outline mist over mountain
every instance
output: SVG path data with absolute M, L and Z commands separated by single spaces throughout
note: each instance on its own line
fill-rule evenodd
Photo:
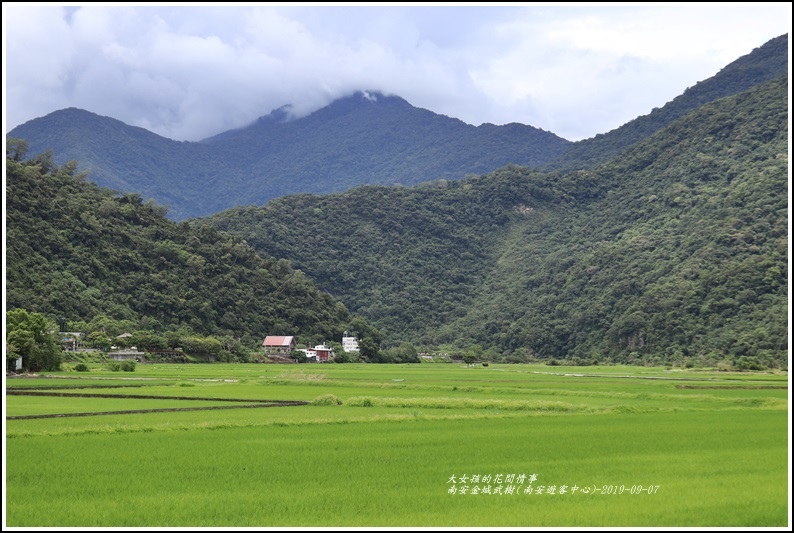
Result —
M 466 175 L 487 172 L 509 163 L 538 166 L 558 156 L 569 142 L 548 132 L 520 124 L 471 126 L 459 120 L 414 107 L 401 98 L 373 92 L 358 92 L 298 120 L 286 120 L 283 108 L 261 118 L 246 128 L 226 132 L 200 142 L 176 142 L 112 119 L 76 109 L 58 111 L 15 128 L 7 136 L 27 140 L 32 154 L 52 149 L 59 164 L 75 159 L 95 183 L 124 192 L 137 192 L 168 207 L 170 217 L 177 220 L 212 213 L 238 205 L 261 205 L 274 198 L 302 192 L 324 193 L 339 192 L 360 184 L 414 184 L 431 179 L 460 179 Z
M 589 168 L 606 161 L 704 103 L 733 94 L 787 73 L 788 35 L 777 37 L 722 69 L 716 76 L 695 85 L 671 102 L 608 133 L 574 143 L 532 126 L 519 124 L 471 126 L 459 120 L 415 107 L 400 97 L 362 90 L 301 118 L 290 121 L 289 104 L 271 112 L 244 128 L 223 132 L 199 142 L 176 142 L 111 118 L 72 108 L 55 112 L 16 127 L 6 136 L 27 140 L 32 154 L 51 149 L 59 165 L 75 159 L 93 182 L 123 192 L 136 192 L 169 208 L 169 217 L 175 220 L 207 215 L 239 205 L 262 205 L 275 198 L 291 194 L 341 192 L 359 185 L 410 185 L 439 179 L 460 180 L 468 175 L 486 173 L 509 164 L 548 170 Z

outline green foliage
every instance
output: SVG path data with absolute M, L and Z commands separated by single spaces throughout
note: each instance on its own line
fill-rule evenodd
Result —
M 607 192 L 578 210 L 562 214 L 542 230 L 536 224 L 517 225 L 501 244 L 498 262 L 467 316 L 445 332 L 453 338 L 463 332 L 479 343 L 496 338 L 505 353 L 525 345 L 534 356 L 588 360 L 599 353 L 616 362 L 633 363 L 656 355 L 684 366 L 687 359 L 751 356 L 761 351 L 776 354 L 768 361 L 772 367 L 786 363 L 787 269 L 785 251 L 787 240 L 787 82 L 785 78 L 701 108 L 593 173 Z
M 74 370 L 78 372 L 88 372 L 89 370 L 88 366 L 84 363 L 79 363 L 74 366 Z
M 263 207 L 236 208 L 208 219 L 219 228 L 244 238 L 264 256 L 284 257 L 384 333 L 385 346 L 361 341 L 361 354 L 369 361 L 394 361 L 390 348 L 405 342 L 429 345 L 451 344 L 462 353 L 479 345 L 477 357 L 521 363 L 536 358 L 591 364 L 593 360 L 699 366 L 727 358 L 764 356 L 764 364 L 774 367 L 786 365 L 787 329 L 787 81 L 784 76 L 741 94 L 713 102 L 678 120 L 618 158 L 591 171 L 546 174 L 511 165 L 489 175 L 429 187 L 363 187 L 329 196 L 298 195 L 276 200 Z M 310 214 L 319 207 L 322 217 Z
M 189 337 L 181 338 L 179 345 L 185 352 L 192 354 L 211 355 L 215 355 L 219 354 L 222 348 L 221 342 L 216 338 L 211 336 L 207 337 L 191 336 Z
M 147 351 L 154 351 L 165 350 L 170 347 L 167 339 L 165 335 L 159 335 L 153 331 L 149 330 L 140 330 L 134 332 L 129 341 L 140 349 Z
M 375 362 L 379 362 L 379 355 L 380 351 L 378 346 L 374 342 L 371 338 L 364 338 L 359 340 L 359 352 L 364 361 Z
M 96 348 L 104 351 L 108 351 L 112 345 L 112 341 L 107 335 L 100 331 L 95 331 L 88 334 L 86 338 L 86 344 L 90 347 Z
M 161 208 L 143 200 L 139 194 L 119 194 L 98 187 L 73 174 L 73 167 L 42 169 L 49 155 L 22 162 L 7 157 L 6 235 L 7 239 L 7 309 L 19 308 L 55 318 L 64 317 L 73 329 L 89 334 L 90 345 L 106 350 L 110 343 L 150 350 L 174 349 L 175 338 L 197 353 L 219 355 L 221 350 L 241 358 L 246 346 L 255 348 L 268 333 L 337 339 L 353 320 L 349 311 L 329 294 L 321 292 L 304 274 L 291 268 L 288 262 L 260 258 L 242 239 L 224 235 L 207 225 L 196 228 L 166 220 Z M 123 333 L 135 334 L 128 340 L 116 338 Z M 357 321 L 366 329 L 366 321 Z
M 444 187 L 359 187 L 343 194 L 323 196 L 301 195 L 282 198 L 260 208 L 236 208 L 194 223 L 199 226 L 210 222 L 220 229 L 244 238 L 265 257 L 285 257 L 324 288 L 341 299 L 348 309 L 367 318 L 373 326 L 366 325 L 360 318 L 351 320 L 349 331 L 359 339 L 370 338 L 378 348 L 386 337 L 392 343 L 434 344 L 438 339 L 424 334 L 439 328 L 462 314 L 493 263 L 495 247 L 509 229 L 510 222 L 528 217 L 534 220 L 547 220 L 550 212 L 575 206 L 577 195 L 586 198 L 595 193 L 597 187 L 585 176 L 548 176 L 513 165 L 491 175 L 450 183 Z M 318 206 L 325 215 L 317 218 L 307 214 Z
M 342 405 L 342 401 L 336 396 L 332 394 L 325 394 L 314 399 L 310 404 L 320 406 L 335 405 Z
M 305 363 L 309 360 L 305 352 L 298 350 L 294 350 L 290 353 L 289 357 L 298 363 Z
M 17 308 L 6 311 L 6 333 L 5 344 L 6 359 L 16 360 L 22 356 L 22 367 L 27 370 L 34 371 L 60 370 L 62 359 L 61 353 L 62 349 L 54 332 L 58 330 L 55 325 L 47 320 L 44 315 L 36 312 L 29 312 L 24 309 Z
M 340 348 L 334 351 L 334 357 L 333 362 L 338 363 L 357 363 L 361 361 L 361 357 L 359 352 L 346 352 Z
M 6 157 L 15 161 L 20 161 L 24 159 L 28 151 L 28 143 L 24 140 L 11 137 L 6 138 Z
M 136 368 L 136 361 L 132 359 L 128 359 L 123 361 L 120 365 L 121 370 L 125 372 L 134 372 Z
M 417 350 L 411 343 L 404 342 L 399 346 L 380 350 L 373 362 L 390 363 L 416 363 L 420 362 Z

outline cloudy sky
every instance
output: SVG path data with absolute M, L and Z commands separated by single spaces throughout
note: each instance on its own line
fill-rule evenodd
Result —
M 297 115 L 306 114 L 356 90 L 377 90 L 405 98 L 410 104 L 474 124 L 519 122 L 544 129 L 570 140 L 578 140 L 611 130 L 670 101 L 686 89 L 773 38 L 791 31 L 791 3 L 563 4 L 505 3 L 499 5 L 400 3 L 328 5 L 254 3 L 229 5 L 108 4 L 77 7 L 3 2 L 4 130 L 65 107 L 78 107 L 179 140 L 198 140 L 248 123 L 288 103 Z

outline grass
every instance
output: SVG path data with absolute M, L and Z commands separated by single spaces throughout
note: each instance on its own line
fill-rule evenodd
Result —
M 138 365 L 135 377 L 151 378 L 151 386 L 106 390 L 110 393 L 212 398 L 297 399 L 312 402 L 309 406 L 6 421 L 7 526 L 18 527 L 579 527 L 779 527 L 787 525 L 788 390 L 755 387 L 788 385 L 786 375 L 667 372 L 663 369 L 612 367 L 577 369 L 525 365 L 466 368 L 458 365 L 314 365 L 282 367 L 263 365 Z M 7 396 L 8 412 L 42 413 L 56 408 L 76 410 L 108 405 L 109 399 Z M 536 474 L 533 488 L 555 486 L 555 493 L 525 494 L 527 482 L 495 495 L 497 483 L 467 483 L 466 495 L 448 489 L 462 487 L 461 477 Z M 680 389 L 681 380 L 648 378 L 684 377 L 690 385 L 740 385 L 754 388 Z M 582 493 L 583 487 L 618 490 L 623 485 L 623 494 Z M 92 367 L 84 384 L 99 382 L 104 372 Z M 113 399 L 131 404 L 184 400 Z M 654 493 L 630 494 L 638 486 L 658 486 Z M 489 484 L 492 495 L 480 492 Z

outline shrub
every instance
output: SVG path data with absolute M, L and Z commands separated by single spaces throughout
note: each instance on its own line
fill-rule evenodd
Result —
M 75 365 L 74 370 L 78 372 L 88 372 L 89 370 L 88 366 L 84 363 L 79 363 Z
M 112 362 L 107 365 L 107 367 L 110 371 L 117 372 L 121 370 L 121 364 L 117 362 Z
M 757 357 L 751 356 L 741 356 L 735 361 L 734 365 L 735 369 L 742 371 L 749 370 L 754 370 L 756 371 L 764 369 L 762 365 L 758 363 Z
M 126 360 L 121 363 L 121 369 L 126 372 L 134 372 L 136 367 L 136 361 L 131 359 L 127 360 Z
M 342 401 L 339 398 L 332 394 L 328 394 L 317 397 L 310 403 L 313 405 L 341 405 Z
M 347 405 L 358 407 L 371 407 L 374 405 L 371 397 L 357 397 L 349 399 Z

